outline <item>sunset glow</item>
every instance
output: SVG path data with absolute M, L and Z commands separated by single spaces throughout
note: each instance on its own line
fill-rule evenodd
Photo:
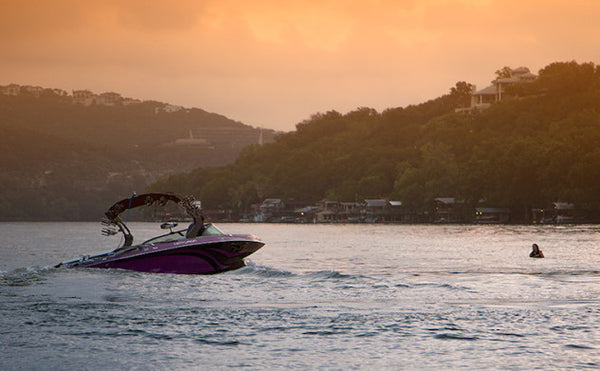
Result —
M 156 100 L 215 112 L 250 125 L 289 130 L 313 113 L 334 110 L 346 112 L 362 105 L 380 110 L 417 103 L 445 94 L 459 80 L 483 87 L 493 79 L 495 71 L 505 66 L 527 66 L 535 73 L 549 63 L 561 61 L 600 62 L 600 27 L 596 21 L 600 11 L 600 2 L 593 0 L 542 0 L 525 1 L 503 0 L 384 0 L 367 2 L 345 1 L 249 1 L 227 0 L 152 2 L 138 0 L 90 2 L 71 0 L 37 1 L 26 0 L 19 2 L 3 2 L 0 6 L 0 85 L 15 83 L 65 89 L 89 89 L 97 93 L 114 91 L 128 97 Z

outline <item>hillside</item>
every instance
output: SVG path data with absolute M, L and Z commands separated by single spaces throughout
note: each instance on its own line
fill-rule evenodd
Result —
M 243 214 L 251 205 L 269 197 L 302 200 L 308 204 L 320 200 L 352 201 L 376 198 L 399 200 L 408 211 L 421 215 L 431 215 L 434 199 L 441 197 L 451 197 L 461 201 L 467 213 L 477 206 L 510 208 L 512 222 L 531 221 L 533 208 L 542 208 L 557 201 L 574 203 L 589 210 L 600 211 L 600 151 L 597 146 L 600 141 L 600 69 L 591 63 L 581 64 L 571 62 L 551 64 L 539 71 L 539 78 L 533 82 L 511 86 L 504 99 L 485 110 L 455 114 L 454 109 L 461 106 L 464 96 L 454 87 L 449 94 L 419 105 L 389 109 L 380 113 L 368 108 L 361 108 L 343 115 L 334 111 L 315 115 L 297 126 L 297 131 L 277 136 L 273 144 L 245 149 L 233 165 L 176 175 L 152 185 L 153 190 L 174 190 L 193 194 L 204 202 L 207 207 L 233 208 Z
M 98 220 L 105 208 L 118 198 L 143 189 L 158 178 L 207 166 L 221 166 L 233 162 L 244 147 L 258 142 L 261 134 L 265 142 L 271 141 L 276 132 L 251 127 L 203 110 L 178 108 L 170 111 L 168 105 L 158 102 L 136 102 L 132 104 L 82 104 L 64 92 L 48 89 L 38 92 L 30 92 L 23 87 L 16 92 L 0 94 L 0 220 Z

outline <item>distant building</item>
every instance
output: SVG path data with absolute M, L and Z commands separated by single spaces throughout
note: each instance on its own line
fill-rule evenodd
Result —
M 44 94 L 49 95 L 54 95 L 62 97 L 65 97 L 69 95 L 65 90 L 54 88 L 45 88 L 37 86 L 21 86 L 17 84 L 12 84 L 4 86 L 0 86 L 0 94 L 7 95 L 16 96 L 22 94 L 27 94 L 31 95 L 35 97 L 39 97 Z
M 155 114 L 158 114 L 159 112 L 172 113 L 180 111 L 186 109 L 182 106 L 178 106 L 169 104 L 165 104 L 160 107 L 156 107 L 155 110 Z
M 501 101 L 506 93 L 507 87 L 517 83 L 532 82 L 538 77 L 531 73 L 527 67 L 518 67 L 518 68 L 510 70 L 510 77 L 498 78 L 492 81 L 492 85 L 480 90 L 475 90 L 472 94 L 470 107 L 465 109 L 457 109 L 457 111 L 470 111 L 474 109 L 483 109 L 487 108 L 493 103 Z
M 462 201 L 458 201 L 454 198 L 450 197 L 442 197 L 434 199 L 434 210 L 433 221 L 437 223 L 451 223 L 460 222 L 461 220 L 460 214 L 457 206 L 465 203 Z
M 473 92 L 471 99 L 471 104 L 469 110 L 475 108 L 479 109 L 483 109 L 488 108 L 491 104 L 496 102 L 498 94 L 497 89 L 495 85 L 491 85 L 483 89 Z
M 39 86 L 22 86 L 21 89 L 22 87 L 21 91 L 25 91 L 27 93 L 32 95 L 36 97 L 40 97 L 42 94 L 44 90 L 45 89 Z
M 475 209 L 475 215 L 474 222 L 480 224 L 506 223 L 510 220 L 510 209 L 506 208 L 489 208 L 479 207 Z
M 589 222 L 596 219 L 590 215 L 590 210 L 585 208 L 579 207 L 572 203 L 564 202 L 553 202 L 549 207 L 532 209 L 533 219 L 534 223 L 541 224 L 557 224 L 581 222 Z
M 315 220 L 320 223 L 342 223 L 357 222 L 361 221 L 361 213 L 365 205 L 357 202 L 342 202 L 326 200 L 323 200 L 317 203 L 318 211 Z
M 67 91 L 60 89 L 54 88 L 56 89 L 45 89 L 45 91 L 47 91 L 51 93 L 52 94 L 63 97 L 67 97 L 69 95 Z
M 11 84 L 6 86 L 1 86 L 0 89 L 2 93 L 2 94 L 7 95 L 15 96 L 20 94 L 21 90 L 21 88 L 19 85 L 15 84 Z
M 194 138 L 192 129 L 189 129 L 189 137 L 187 138 L 180 138 L 171 143 L 172 145 L 181 146 L 210 146 L 210 144 L 206 139 L 200 138 Z
M 339 202 L 335 201 L 323 200 L 316 204 L 320 208 L 316 215 L 316 222 L 334 222 L 338 221 Z
M 96 95 L 92 92 L 88 90 L 74 90 L 72 91 L 73 99 L 74 103 L 84 104 L 82 105 L 88 106 L 94 103 Z
M 262 221 L 270 221 L 273 217 L 275 215 L 284 210 L 286 205 L 281 199 L 275 198 L 269 198 L 264 200 L 260 207 L 260 212 L 262 216 Z
M 123 98 L 122 100 L 122 104 L 125 106 L 136 104 L 138 104 L 142 103 L 142 101 L 138 99 L 128 98 Z
M 113 106 L 121 103 L 123 99 L 121 95 L 117 93 L 111 92 L 106 92 L 95 96 L 95 103 L 99 105 L 102 105 Z
M 367 222 L 380 222 L 385 220 L 387 205 L 388 207 L 388 201 L 384 199 L 365 199 L 365 213 Z

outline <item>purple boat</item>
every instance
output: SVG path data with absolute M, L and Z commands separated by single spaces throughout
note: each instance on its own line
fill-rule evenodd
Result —
M 106 226 L 102 231 L 104 235 L 113 235 L 121 232 L 125 238 L 123 244 L 115 250 L 61 262 L 55 267 L 82 268 L 115 268 L 146 272 L 188 274 L 213 274 L 237 269 L 245 265 L 244 258 L 260 249 L 265 244 L 257 237 L 252 235 L 226 234 L 210 223 L 204 222 L 199 202 L 190 197 L 183 197 L 168 193 L 147 193 L 126 198 L 112 205 L 106 213 L 102 223 Z M 187 229 L 173 230 L 178 224 L 173 222 L 163 223 L 161 229 L 169 229 L 169 233 L 157 236 L 134 246 L 132 234 L 120 216 L 125 211 L 139 207 L 157 205 L 164 206 L 170 202 L 178 204 L 193 221 Z

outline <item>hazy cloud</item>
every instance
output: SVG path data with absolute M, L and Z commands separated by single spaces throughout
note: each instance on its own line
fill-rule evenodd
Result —
M 444 94 L 456 81 L 465 80 L 482 87 L 492 79 L 495 70 L 504 66 L 526 65 L 534 71 L 553 61 L 571 60 L 599 62 L 600 56 L 600 29 L 595 20 L 600 13 L 600 2 L 592 0 L 500 0 L 338 1 L 334 0 L 248 1 L 231 0 L 179 1 L 110 0 L 97 2 L 73 0 L 22 0 L 18 2 L 0 4 L 0 84 L 17 83 L 72 89 L 87 88 L 96 91 L 117 91 L 124 95 L 204 108 L 247 123 L 288 130 L 315 112 L 334 109 L 344 112 L 362 105 L 382 109 L 416 103 Z

